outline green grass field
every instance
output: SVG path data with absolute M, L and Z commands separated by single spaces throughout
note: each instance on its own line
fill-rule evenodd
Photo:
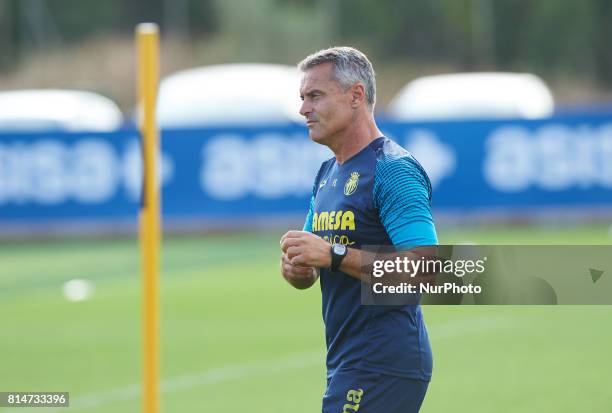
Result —
M 324 385 L 324 345 L 319 286 L 305 291 L 294 290 L 283 281 L 278 270 L 278 233 L 271 232 L 167 238 L 164 242 L 162 278 L 162 411 L 167 412 L 318 412 Z M 139 255 L 136 240 L 83 240 L 0 243 L 0 391 L 70 391 L 72 407 L 58 411 L 102 413 L 141 412 L 140 385 L 141 360 Z M 475 307 L 423 307 L 434 352 L 434 375 L 422 412 L 514 412 L 612 412 L 612 306 Z M 607 225 L 561 229 L 519 227 L 439 230 L 443 244 L 470 240 L 483 243 L 524 244 L 609 244 L 611 240 Z M 95 284 L 95 293 L 88 301 L 68 302 L 62 295 L 62 284 L 73 278 L 86 278 Z M 33 410 L 0 408 L 0 412 Z

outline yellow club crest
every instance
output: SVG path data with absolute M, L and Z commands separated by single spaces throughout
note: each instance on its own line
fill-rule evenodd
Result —
M 349 178 L 346 182 L 344 188 L 344 193 L 347 197 L 348 196 L 352 194 L 356 191 L 358 184 L 359 177 L 359 173 L 357 172 L 352 172 Z

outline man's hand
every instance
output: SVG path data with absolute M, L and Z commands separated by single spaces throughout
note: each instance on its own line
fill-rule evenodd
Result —
M 283 253 L 281 257 L 281 272 L 284 278 L 294 287 L 298 289 L 305 289 L 311 287 L 316 281 L 319 275 L 317 268 L 292 265 L 286 253 Z
M 288 231 L 281 239 L 281 249 L 292 265 L 297 266 L 321 268 L 326 268 L 331 266 L 331 244 L 314 234 L 304 231 Z

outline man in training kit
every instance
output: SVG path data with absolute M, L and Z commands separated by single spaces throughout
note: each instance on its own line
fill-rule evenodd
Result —
M 303 76 L 299 92 L 303 101 L 300 112 L 306 119 L 311 140 L 330 147 L 335 156 L 323 163 L 315 179 L 309 210 L 303 231 L 288 231 L 281 239 L 281 273 L 294 288 L 303 289 L 312 286 L 320 276 L 327 349 L 327 387 L 323 400 L 323 413 L 404 413 L 419 412 L 432 374 L 432 355 L 420 305 L 390 306 L 361 305 L 361 281 L 366 279 L 362 269 L 367 255 L 360 248 L 367 245 L 390 245 L 412 248 L 409 256 L 415 259 L 421 255 L 434 255 L 437 238 L 431 212 L 431 184 L 423 168 L 406 150 L 382 135 L 374 120 L 375 84 L 373 67 L 365 55 L 356 49 L 345 47 L 337 47 L 317 52 L 299 63 Z

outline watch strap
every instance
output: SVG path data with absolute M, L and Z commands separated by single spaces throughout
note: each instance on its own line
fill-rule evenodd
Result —
M 332 245 L 330 250 L 331 252 L 331 264 L 330 269 L 333 271 L 338 271 L 342 261 L 347 254 L 347 250 L 348 251 L 346 247 L 344 249 L 344 254 L 338 254 L 336 253 L 334 248 L 335 244 L 333 245 Z

